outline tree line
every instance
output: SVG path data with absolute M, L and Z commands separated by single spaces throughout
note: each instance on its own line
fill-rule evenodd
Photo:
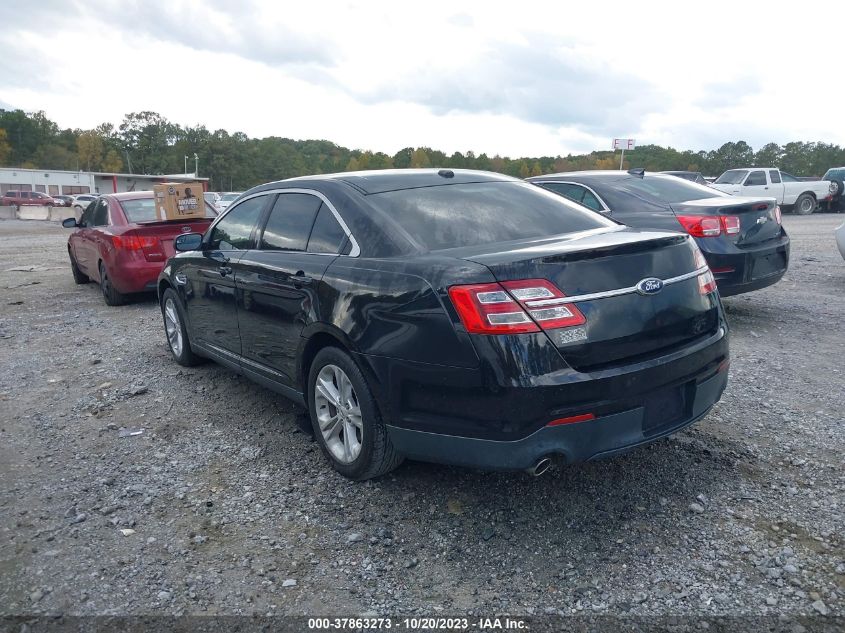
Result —
M 198 156 L 200 176 L 210 178 L 211 190 L 244 190 L 257 184 L 301 175 L 375 169 L 421 167 L 465 168 L 494 171 L 522 178 L 550 173 L 590 169 L 619 169 L 619 155 L 611 151 L 595 151 L 588 154 L 512 158 L 470 151 L 448 154 L 429 147 L 407 147 L 393 154 L 346 148 L 325 140 L 297 140 L 279 137 L 251 138 L 241 132 L 230 133 L 222 129 L 211 131 L 204 126 L 183 127 L 154 112 L 146 111 L 127 114 L 119 125 L 104 123 L 91 130 L 62 129 L 42 111 L 32 113 L 0 109 L 0 165 L 23 168 L 161 174 L 175 174 L 193 170 L 194 153 Z M 624 168 L 641 167 L 651 171 L 686 170 L 717 176 L 727 169 L 751 166 L 776 166 L 796 176 L 821 176 L 829 167 L 845 165 L 845 149 L 837 145 L 817 142 L 768 143 L 756 151 L 744 141 L 728 142 L 712 151 L 679 150 L 655 145 L 642 145 L 626 153 Z

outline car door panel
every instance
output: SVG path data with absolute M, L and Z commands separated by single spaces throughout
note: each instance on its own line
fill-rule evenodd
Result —
M 210 227 L 203 242 L 202 250 L 180 256 L 182 278 L 185 288 L 186 310 L 193 338 L 198 344 L 218 353 L 239 358 L 241 351 L 241 341 L 238 321 L 236 279 L 240 271 L 242 257 L 254 245 L 254 236 L 268 200 L 273 196 L 259 195 L 248 198 L 232 208 Z
M 288 386 L 293 386 L 296 374 L 296 358 L 301 331 L 307 324 L 320 320 L 317 292 L 324 273 L 335 257 L 292 252 L 252 250 L 244 255 L 242 269 L 237 279 L 239 294 L 239 320 L 241 328 L 244 362 L 251 362 L 259 372 Z
M 310 254 L 306 252 L 309 237 L 323 201 L 317 196 L 301 192 L 283 192 L 278 195 L 256 242 L 259 247 L 246 253 L 243 259 L 243 272 L 238 276 L 239 310 L 244 362 L 253 365 L 256 371 L 287 386 L 292 386 L 296 374 L 295 365 L 300 333 L 305 325 L 317 319 L 316 288 L 333 257 L 329 255 Z

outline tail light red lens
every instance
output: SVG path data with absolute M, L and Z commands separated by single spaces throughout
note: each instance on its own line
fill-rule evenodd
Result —
M 711 271 L 708 270 L 697 277 L 698 279 L 700 294 L 706 295 L 715 291 L 717 287 L 716 282 Z
M 112 241 L 115 248 L 130 251 L 142 251 L 145 257 L 149 261 L 161 261 L 165 259 L 165 255 L 160 241 L 157 237 L 132 235 L 118 235 L 112 236 Z
M 586 320 L 582 313 L 572 304 L 529 306 L 528 302 L 550 299 L 559 299 L 565 296 L 559 289 L 547 280 L 533 279 L 497 283 L 454 286 L 449 289 L 449 295 L 467 332 L 481 334 L 506 334 L 534 332 L 583 324 Z
M 723 233 L 730 235 L 739 234 L 741 227 L 740 218 L 737 216 L 709 216 L 687 215 L 676 216 L 678 220 L 687 232 L 694 237 L 713 237 L 721 235 Z

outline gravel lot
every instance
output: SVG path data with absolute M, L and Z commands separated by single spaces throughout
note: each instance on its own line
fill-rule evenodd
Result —
M 74 286 L 65 250 L 66 230 L 43 222 L 0 221 L 0 615 L 29 614 L 491 614 L 778 615 L 845 615 L 845 375 L 845 267 L 831 235 L 842 215 L 785 216 L 793 245 L 791 269 L 784 280 L 770 289 L 724 300 L 733 330 L 731 381 L 721 403 L 695 427 L 618 459 L 562 468 L 540 478 L 409 462 L 377 482 L 352 483 L 331 472 L 311 438 L 297 427 L 298 407 L 212 363 L 186 370 L 170 360 L 157 306 L 151 297 L 120 308 L 105 307 L 96 285 Z

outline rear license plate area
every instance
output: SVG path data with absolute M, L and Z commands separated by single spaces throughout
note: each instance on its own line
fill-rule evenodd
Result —
M 752 279 L 758 279 L 772 275 L 782 271 L 785 266 L 785 262 L 783 254 L 779 252 L 775 252 L 755 259 L 753 264 L 752 273 Z
M 686 410 L 686 399 L 687 388 L 685 384 L 658 391 L 648 397 L 645 402 L 644 407 L 643 430 L 644 434 L 675 424 L 684 418 Z

